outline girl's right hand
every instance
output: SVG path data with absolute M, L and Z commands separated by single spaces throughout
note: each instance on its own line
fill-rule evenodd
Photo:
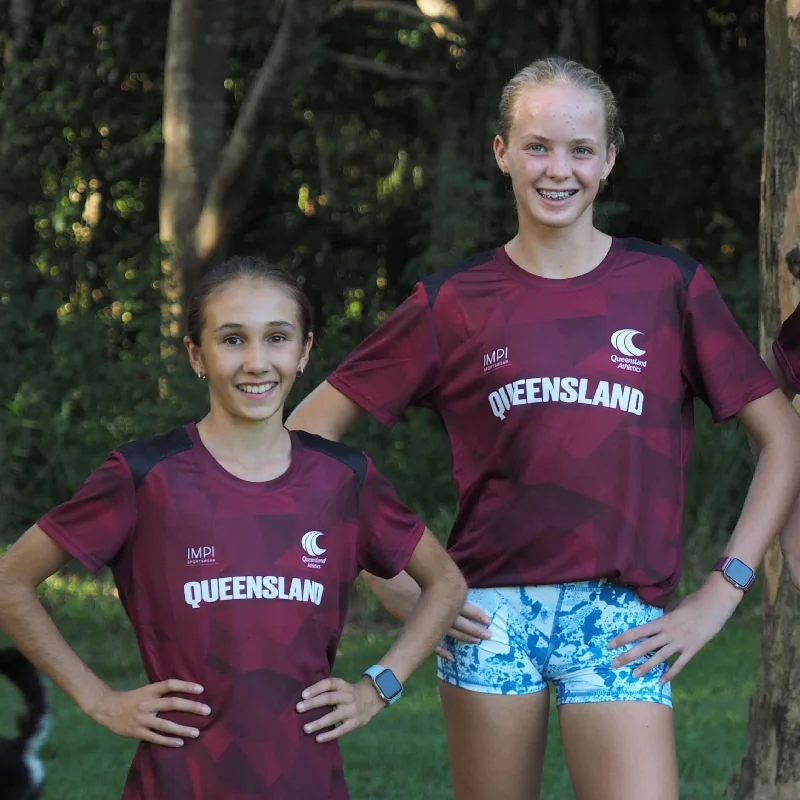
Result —
M 122 736 L 169 747 L 181 747 L 184 743 L 184 738 L 196 738 L 199 734 L 199 729 L 183 726 L 160 717 L 158 713 L 174 711 L 184 712 L 207 716 L 211 709 L 202 703 L 180 697 L 170 696 L 174 693 L 189 694 L 199 694 L 204 691 L 201 685 L 174 679 L 170 679 L 129 691 L 117 691 L 109 688 L 89 715 L 94 720 L 116 734 Z
M 470 644 L 476 644 L 482 640 L 487 640 L 491 638 L 491 634 L 487 627 L 492 623 L 489 617 L 481 608 L 466 602 L 461 613 L 447 633 L 447 637 Z M 453 662 L 453 653 L 440 645 L 435 651 L 436 655 Z

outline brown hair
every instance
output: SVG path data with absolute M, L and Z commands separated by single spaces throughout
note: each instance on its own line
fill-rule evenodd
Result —
M 211 294 L 223 286 L 241 278 L 262 279 L 270 281 L 290 294 L 298 306 L 303 340 L 307 340 L 313 329 L 313 313 L 309 301 L 296 278 L 283 268 L 262 259 L 250 256 L 234 256 L 205 273 L 192 293 L 187 306 L 187 335 L 195 345 L 199 346 L 203 327 L 205 306 Z
M 499 106 L 499 121 L 498 134 L 507 145 L 515 116 L 519 92 L 525 85 L 551 83 L 561 80 L 592 93 L 599 97 L 604 109 L 607 147 L 613 146 L 618 154 L 624 145 L 624 137 L 620 125 L 620 115 L 618 103 L 608 84 L 595 72 L 577 62 L 560 57 L 553 57 L 536 60 L 517 73 L 504 87 Z

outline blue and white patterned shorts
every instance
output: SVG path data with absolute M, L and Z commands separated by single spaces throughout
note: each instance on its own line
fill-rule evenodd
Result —
M 485 611 L 492 621 L 489 629 L 493 637 L 476 644 L 467 644 L 445 637 L 442 645 L 454 655 L 454 662 L 438 658 L 438 678 L 452 685 L 477 692 L 504 695 L 523 695 L 541 691 L 549 683 L 555 685 L 557 704 L 614 701 L 647 701 L 672 706 L 670 684 L 660 685 L 659 681 L 668 668 L 665 662 L 641 677 L 634 677 L 633 671 L 647 656 L 618 669 L 611 667 L 613 659 L 634 645 L 610 651 L 606 645 L 617 634 L 660 617 L 664 611 L 640 600 L 634 589 L 604 580 L 545 586 L 469 589 L 467 601 Z

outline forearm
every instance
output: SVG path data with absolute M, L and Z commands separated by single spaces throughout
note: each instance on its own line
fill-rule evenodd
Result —
M 91 671 L 66 642 L 40 602 L 34 589 L 18 584 L 9 583 L 4 575 L 3 585 L 0 591 L 0 627 L 12 640 L 21 652 L 38 668 L 50 678 L 72 698 L 85 714 L 91 716 L 99 700 L 108 689 L 107 685 Z
M 419 586 L 407 572 L 403 571 L 393 578 L 389 579 L 383 579 L 366 572 L 361 573 L 365 582 L 378 599 L 383 607 L 394 617 L 404 623 L 409 617 L 415 605 L 419 600 L 421 591 Z
M 738 558 L 754 569 L 760 564 L 768 548 L 787 521 L 800 489 L 800 463 L 795 436 L 788 435 L 784 438 L 776 438 L 761 450 L 751 485 L 738 522 L 724 554 Z
M 392 670 L 400 682 L 404 683 L 418 668 L 430 654 L 461 611 L 466 597 L 466 585 L 460 571 L 454 566 L 448 568 L 441 579 L 421 589 L 418 600 L 407 618 L 404 626 L 394 644 L 380 662 L 384 666 Z M 411 576 L 405 576 L 412 582 Z

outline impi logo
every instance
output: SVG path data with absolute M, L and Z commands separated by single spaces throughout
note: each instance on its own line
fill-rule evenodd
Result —
M 326 563 L 326 559 L 320 557 L 326 553 L 326 549 L 321 547 L 318 540 L 325 535 L 319 531 L 310 531 L 303 535 L 301 542 L 302 549 L 309 555 L 302 557 L 303 562 L 308 567 L 314 569 L 320 569 L 322 565 Z
M 187 551 L 186 565 L 197 565 L 216 564 L 215 550 L 214 546 L 203 546 L 198 548 L 188 547 Z
M 483 370 L 485 374 L 497 368 L 505 366 L 509 364 L 508 355 L 508 347 L 503 348 L 499 348 L 488 354 L 484 354 L 483 359 Z

